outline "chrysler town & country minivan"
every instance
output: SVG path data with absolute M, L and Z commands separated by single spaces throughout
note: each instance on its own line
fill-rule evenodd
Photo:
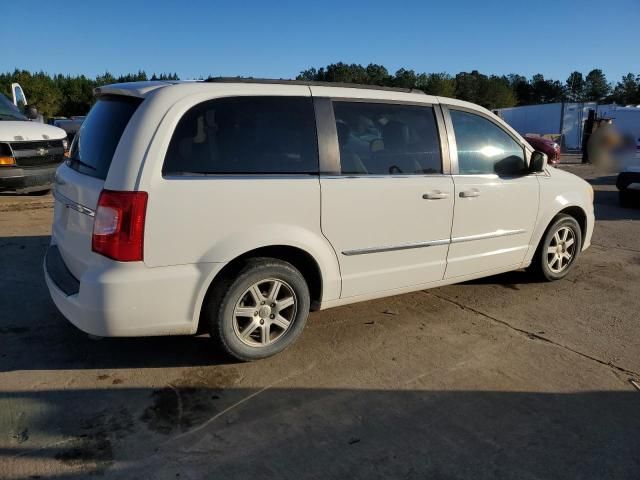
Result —
M 46 281 L 55 304 L 65 317 L 83 331 L 99 336 L 137 336 L 209 333 L 225 351 L 239 360 L 253 360 L 279 353 L 299 336 L 311 311 L 464 281 L 527 267 L 548 281 L 563 278 L 572 268 L 579 254 L 589 246 L 594 224 L 592 187 L 576 176 L 546 165 L 546 156 L 533 150 L 519 134 L 488 110 L 471 103 L 414 92 L 368 87 L 323 85 L 301 82 L 214 79 L 202 82 L 146 82 L 109 85 L 96 89 L 97 100 L 77 135 L 68 160 L 57 170 L 52 241 L 45 259 Z

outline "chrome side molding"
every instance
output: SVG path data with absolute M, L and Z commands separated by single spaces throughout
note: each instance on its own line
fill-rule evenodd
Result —
M 374 253 L 388 252 L 391 251 L 422 248 L 439 245 L 445 245 L 450 243 L 449 239 L 444 239 L 440 240 L 436 240 L 430 241 L 409 243 L 389 246 L 372 247 L 368 248 L 358 249 L 343 251 L 342 254 L 346 256 L 350 256 Z
M 410 249 L 430 247 L 432 246 L 443 245 L 495 238 L 504 236 L 508 236 L 526 233 L 525 229 L 507 230 L 500 229 L 493 232 L 461 237 L 454 237 L 450 239 L 446 239 L 402 244 L 349 250 L 343 251 L 342 254 L 346 256 L 351 256 L 394 251 Z
M 61 203 L 67 208 L 72 209 L 80 213 L 93 217 L 95 216 L 95 211 L 76 202 L 63 195 L 56 190 L 58 189 L 53 189 L 52 193 L 55 199 Z
M 459 237 L 454 237 L 451 239 L 451 243 L 459 243 L 486 239 L 495 238 L 503 236 L 508 236 L 520 234 L 527 232 L 523 229 L 509 230 L 500 229 L 495 231 L 481 234 Z

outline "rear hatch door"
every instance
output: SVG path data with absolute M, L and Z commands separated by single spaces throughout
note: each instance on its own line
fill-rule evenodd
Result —
M 55 205 L 53 227 L 53 243 L 57 245 L 67 267 L 74 276 L 79 279 L 90 264 L 94 262 L 102 261 L 102 257 L 93 253 L 91 249 L 94 215 L 100 194 L 104 186 L 114 153 L 127 124 L 142 101 L 140 98 L 110 95 L 101 97 L 92 108 L 74 140 L 71 147 L 70 158 L 57 169 L 54 189 Z

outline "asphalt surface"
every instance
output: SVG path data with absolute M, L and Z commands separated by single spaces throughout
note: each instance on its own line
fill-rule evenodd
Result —
M 564 281 L 540 284 L 522 271 L 466 283 L 313 313 L 299 342 L 275 358 L 249 364 L 228 363 L 204 337 L 93 340 L 67 323 L 50 302 L 41 271 L 42 256 L 49 241 L 52 198 L 0 196 L 0 478 L 78 478 L 233 479 L 460 478 L 577 479 L 640 479 L 640 382 L 640 334 L 640 209 L 621 209 L 612 177 L 599 175 L 590 167 L 580 165 L 563 167 L 590 180 L 596 189 L 596 225 L 592 247 L 579 258 L 576 268 Z

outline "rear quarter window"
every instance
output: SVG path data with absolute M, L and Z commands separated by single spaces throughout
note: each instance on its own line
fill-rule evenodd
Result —
M 319 169 L 314 111 L 311 97 L 256 97 L 248 96 L 217 99 L 199 104 L 187 111 L 177 124 L 168 148 L 163 167 L 163 175 L 198 174 L 317 174 Z
M 68 165 L 81 173 L 105 180 L 107 176 L 116 148 L 125 129 L 134 113 L 142 102 L 139 98 L 119 96 L 106 96 L 100 98 L 92 108 L 80 128 L 75 138 L 72 146 Z

